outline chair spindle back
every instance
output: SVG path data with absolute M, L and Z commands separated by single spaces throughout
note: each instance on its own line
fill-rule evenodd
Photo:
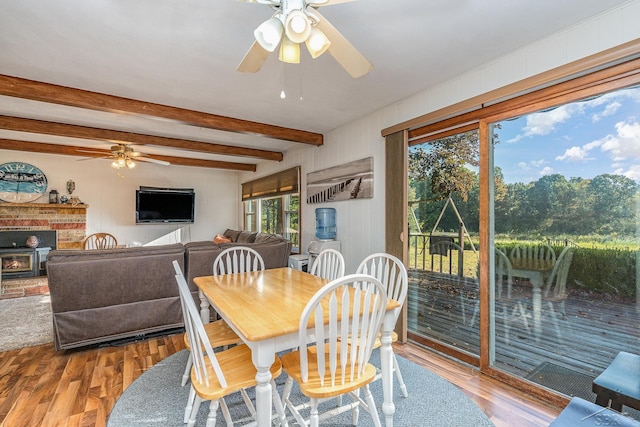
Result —
M 307 329 L 312 328 L 317 352 L 317 373 L 323 386 L 327 382 L 332 385 L 349 383 L 363 374 L 369 359 L 377 336 L 381 328 L 387 304 L 386 290 L 380 281 L 370 276 L 354 274 L 331 281 L 316 293 L 307 304 L 301 316 L 299 340 L 302 381 L 306 383 L 309 377 L 308 351 L 304 351 L 307 346 Z
M 252 271 L 264 270 L 265 266 L 264 261 L 260 254 L 255 250 L 251 248 L 243 246 L 237 246 L 223 250 L 214 261 L 213 266 L 213 275 L 217 275 L 235 273 L 242 273 Z
M 319 253 L 313 263 L 309 272 L 314 275 L 324 278 L 328 280 L 333 280 L 345 276 L 345 264 L 344 259 L 341 253 L 334 249 L 325 249 Z

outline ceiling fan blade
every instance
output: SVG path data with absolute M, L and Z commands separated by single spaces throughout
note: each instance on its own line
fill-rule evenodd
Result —
M 317 26 L 327 37 L 331 41 L 331 45 L 328 51 L 345 70 L 354 78 L 358 78 L 368 73 L 373 69 L 373 65 L 323 16 L 318 12 L 315 9 L 313 13 L 319 16 L 320 20 Z
M 313 4 L 317 2 L 310 1 L 306 1 L 308 5 L 314 7 L 325 6 L 329 6 L 338 4 L 352 2 L 357 0 L 328 0 L 324 1 L 320 0 L 316 3 L 320 3 L 318 4 Z
M 280 5 L 282 1 L 278 0 L 236 0 L 242 2 L 254 3 L 272 5 Z M 348 0 L 346 1 L 350 1 L 352 0 Z
M 77 159 L 77 161 L 95 160 L 98 159 L 109 159 L 114 157 L 112 156 L 103 156 L 101 157 L 92 157 Z
M 105 150 L 75 150 L 78 152 L 86 153 L 99 154 L 103 154 L 103 155 L 107 153 L 107 151 Z
M 270 52 L 262 48 L 258 42 L 254 40 L 254 42 L 249 50 L 246 54 L 241 62 L 237 67 L 237 71 L 244 72 L 253 73 L 258 72 L 264 63 Z
M 135 160 L 138 161 L 138 160 L 141 161 L 153 163 L 162 165 L 166 166 L 170 165 L 170 162 L 155 159 L 147 157 L 136 157 Z

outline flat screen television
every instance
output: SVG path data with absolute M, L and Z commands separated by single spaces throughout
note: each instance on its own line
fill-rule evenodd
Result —
M 175 189 L 148 187 L 141 187 L 136 192 L 136 223 L 140 224 L 147 223 L 194 223 L 195 194 L 193 189 Z

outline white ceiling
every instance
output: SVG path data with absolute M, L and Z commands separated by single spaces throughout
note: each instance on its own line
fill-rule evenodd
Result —
M 254 74 L 239 73 L 235 70 L 253 41 L 253 30 L 273 13 L 269 6 L 232 0 L 0 0 L 0 70 L 1 74 L 301 130 L 324 133 L 516 49 L 627 1 L 624 0 L 362 0 L 322 7 L 320 12 L 375 66 L 372 72 L 358 79 L 351 78 L 328 53 L 313 61 L 303 47 L 302 64 L 281 64 L 272 53 L 260 71 Z M 285 152 L 297 144 L 250 135 L 217 131 L 146 117 L 100 112 L 0 96 L 0 114 L 38 119 Z M 101 148 L 109 148 L 109 143 L 0 130 L 0 138 Z M 149 153 L 255 163 L 259 160 L 189 152 L 148 146 L 139 149 Z M 288 97 L 283 100 L 278 96 L 283 87 Z

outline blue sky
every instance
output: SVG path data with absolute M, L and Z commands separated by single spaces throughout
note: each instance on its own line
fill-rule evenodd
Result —
M 500 143 L 495 147 L 494 164 L 502 169 L 507 183 L 519 182 L 528 183 L 536 180 L 545 175 L 557 173 L 564 175 L 568 179 L 572 177 L 592 178 L 601 174 L 622 174 L 640 183 L 640 88 L 621 90 L 588 100 L 569 104 L 547 111 L 526 115 L 514 120 L 501 122 L 502 128 L 497 130 Z

